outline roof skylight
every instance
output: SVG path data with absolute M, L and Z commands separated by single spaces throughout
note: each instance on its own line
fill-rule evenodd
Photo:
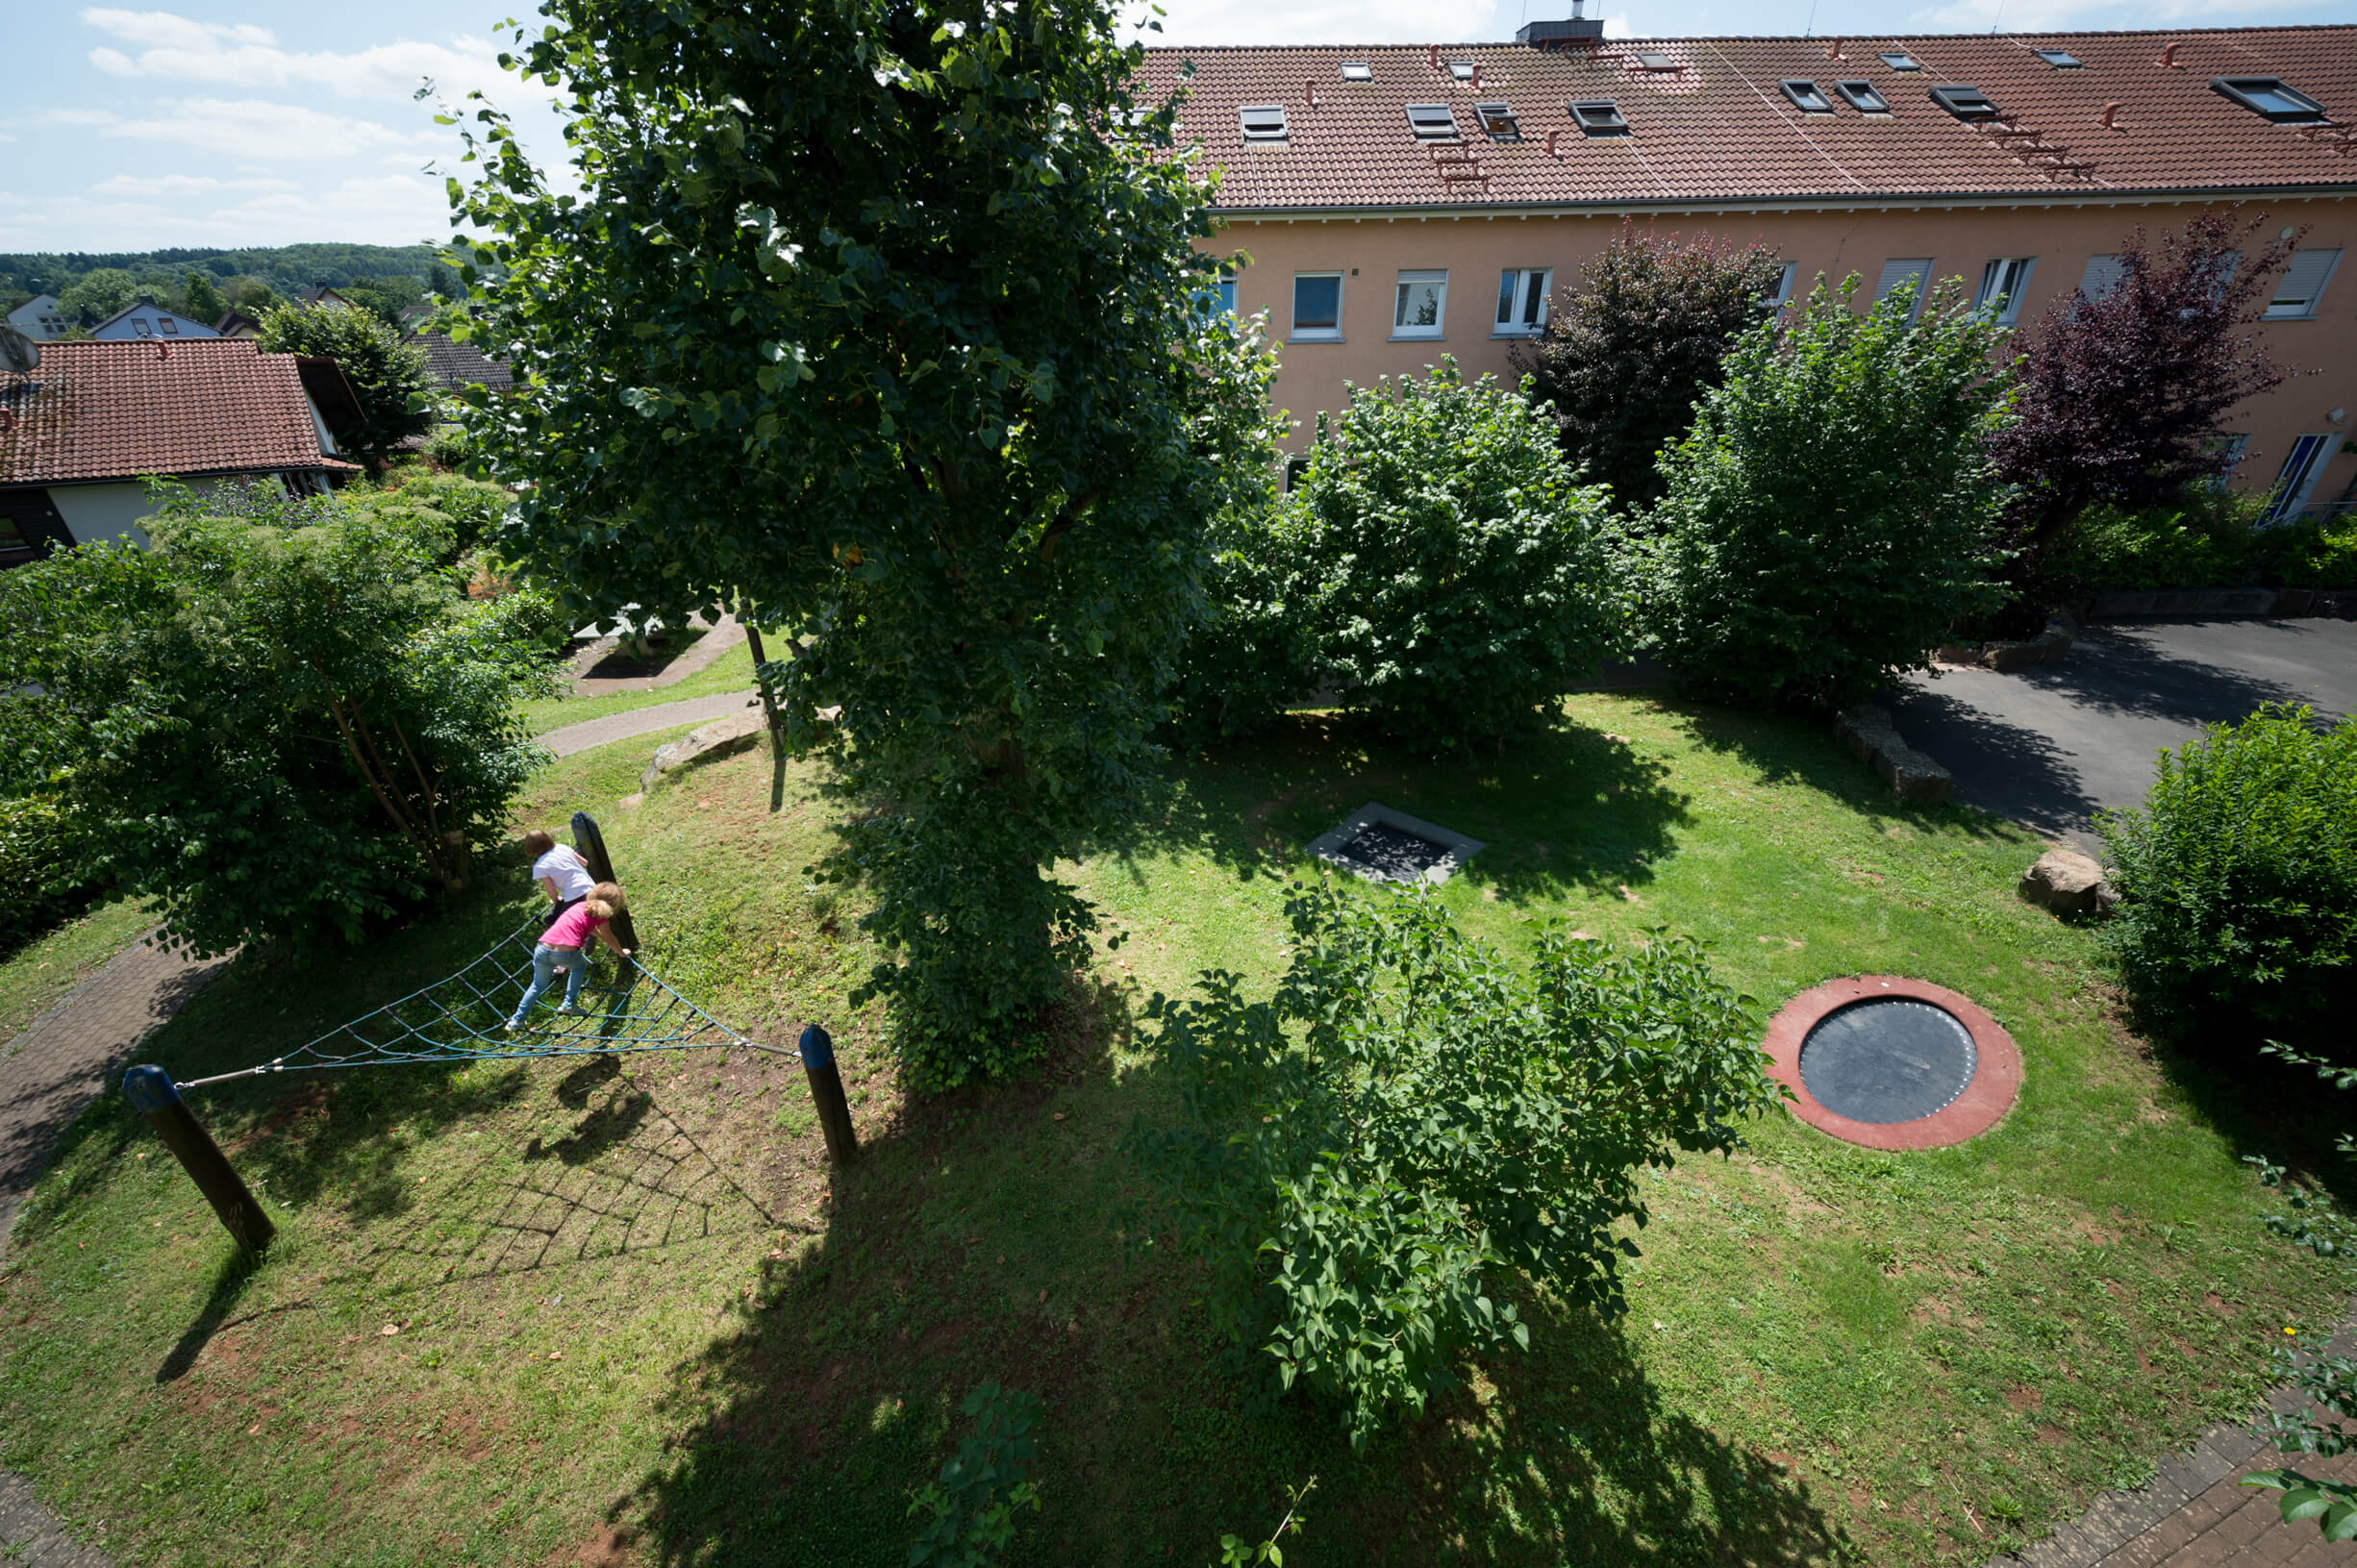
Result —
M 1930 88 L 1930 95 L 1935 102 L 1961 119 L 1973 120 L 1994 118 L 1998 113 L 1997 107 L 1977 87 L 1962 84 L 1950 84 Z
M 1610 100 L 1573 101 L 1567 110 L 1581 130 L 1590 137 L 1629 134 L 1631 128 L 1615 102 Z
M 1519 141 L 1521 137 L 1518 122 L 1510 105 L 1504 102 L 1483 102 L 1475 104 L 1475 112 L 1482 129 L 1495 141 Z
M 1638 69 L 1649 71 L 1675 71 L 1683 67 L 1671 55 L 1658 51 L 1638 51 L 1634 57 Z
M 1836 89 L 1852 107 L 1865 113 L 1875 114 L 1890 114 L 1890 105 L 1870 81 L 1860 79 L 1849 79 L 1837 82 Z
M 1341 80 L 1355 82 L 1370 82 L 1373 78 L 1370 64 L 1365 62 L 1345 62 L 1341 64 L 1340 71 Z
M 1905 51 L 1880 51 L 1878 57 L 1891 68 L 1897 71 L 1914 72 L 1920 71 L 1923 66 Z
M 1285 107 L 1281 105 L 1243 106 L 1239 111 L 1241 135 L 1246 141 L 1282 141 L 1287 139 L 1289 133 Z
M 2212 89 L 2274 123 L 2297 123 L 2320 121 L 2328 117 L 2320 102 L 2272 77 L 2223 77 L 2212 79 Z
M 1405 109 L 1413 134 L 1420 140 L 1452 140 L 1458 138 L 1459 133 L 1451 107 L 1445 104 L 1408 104 Z
M 2038 48 L 2033 52 L 2050 65 L 2059 69 L 2080 68 L 2084 62 L 2067 51 L 2059 48 Z
M 1474 62 L 1459 61 L 1448 62 L 1448 69 L 1452 78 L 1458 81 L 1471 81 L 1475 71 Z
M 1779 84 L 1781 91 L 1793 104 L 1807 113 L 1830 114 L 1835 111 L 1832 102 L 1818 87 L 1815 81 L 1806 79 L 1786 79 Z

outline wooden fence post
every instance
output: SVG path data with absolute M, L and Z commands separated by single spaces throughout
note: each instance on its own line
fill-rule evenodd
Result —
M 191 1115 L 169 1074 L 157 1065 L 137 1065 L 127 1071 L 123 1085 L 127 1097 L 187 1171 L 236 1242 L 247 1252 L 260 1252 L 273 1238 L 275 1227 L 206 1129 Z

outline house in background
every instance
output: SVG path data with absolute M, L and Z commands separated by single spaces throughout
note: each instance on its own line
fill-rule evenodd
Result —
M 211 338 L 218 336 L 213 328 L 191 318 L 165 311 L 144 295 L 138 301 L 91 329 L 91 338 L 101 341 L 124 341 L 157 338 Z
M 460 342 L 438 331 L 411 330 L 402 340 L 423 352 L 429 371 L 440 391 L 450 395 L 468 386 L 483 386 L 493 391 L 508 391 L 514 383 L 511 365 L 487 356 L 470 344 Z
M 323 491 L 362 471 L 339 456 L 333 430 L 359 416 L 357 400 L 335 361 L 263 353 L 248 340 L 209 337 L 183 341 L 72 341 L 44 344 L 38 366 L 26 373 L 0 373 L 0 565 L 16 565 L 61 546 L 109 539 L 146 543 L 141 522 L 151 513 L 147 479 L 175 477 L 200 488 L 228 480 L 271 479 L 296 494 Z
M 256 316 L 239 308 L 232 308 L 213 324 L 214 334 L 220 336 L 247 339 L 258 338 L 262 324 Z
M 43 292 L 7 314 L 7 325 L 38 343 L 54 339 L 71 327 L 72 321 L 56 297 Z
M 348 310 L 356 308 L 328 285 L 322 282 L 297 289 L 292 296 L 292 302 L 300 306 Z

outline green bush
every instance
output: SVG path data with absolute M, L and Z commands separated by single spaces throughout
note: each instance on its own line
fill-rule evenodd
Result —
M 423 443 L 423 455 L 442 469 L 467 472 L 476 460 L 476 444 L 464 426 L 455 423 L 444 425 L 434 431 Z
M 437 388 L 420 349 L 401 341 L 399 332 L 366 309 L 283 306 L 266 311 L 261 318 L 259 344 L 263 351 L 335 359 L 354 392 L 362 415 L 358 424 L 337 432 L 339 446 L 372 472 L 378 472 L 404 440 L 434 429 Z
M 1128 1142 L 1167 1202 L 1184 1248 L 1208 1265 L 1211 1307 L 1264 1378 L 1260 1397 L 1300 1386 L 1342 1406 L 1354 1445 L 1455 1383 L 1461 1358 L 1529 1342 L 1509 1297 L 1518 1272 L 1571 1302 L 1619 1313 L 1626 1222 L 1644 1223 L 1639 1167 L 1672 1165 L 1675 1150 L 1726 1152 L 1739 1144 L 1739 1125 L 1778 1104 L 1743 999 L 1720 985 L 1692 943 L 1660 937 L 1628 954 L 1552 925 L 1540 933 L 1528 970 L 1456 931 L 1440 904 L 1420 895 L 1370 899 L 1299 887 L 1288 907 L 1294 936 L 1291 969 L 1268 1001 L 1246 1002 L 1238 975 L 1208 972 L 1196 1000 L 1152 999 L 1153 1051 L 1174 1077 L 1183 1109 L 1176 1127 L 1135 1129 Z
M 2122 899 L 2105 934 L 2138 998 L 2188 1024 L 2217 1025 L 2294 1040 L 2321 1040 L 2329 1028 L 2346 1041 L 2348 1014 L 2357 1007 L 2357 720 L 2322 730 L 2308 708 L 2264 707 L 2239 725 L 2212 725 L 2201 739 L 2159 756 L 2156 779 L 2144 806 L 2098 819 L 2117 866 L 2112 879 Z
M 1653 633 L 1663 658 L 1690 690 L 1759 707 L 1792 699 L 1835 708 L 1876 691 L 1900 670 L 1927 667 L 1929 651 L 1954 623 L 1999 604 L 1993 536 L 2009 490 L 1995 478 L 1982 443 L 2005 419 L 2006 382 L 1990 370 L 2003 330 L 1962 305 L 1952 286 L 1940 286 L 1912 323 L 1909 293 L 1893 292 L 1863 318 L 1849 307 L 1854 276 L 1837 291 L 1820 285 L 1787 330 L 1765 324 L 1742 341 L 1726 361 L 1726 380 L 1700 404 L 1692 433 L 1661 460 L 1668 490 L 1654 515 L 1661 535 L 1651 547 Z
M 1579 485 L 1562 452 L 1550 414 L 1487 377 L 1468 386 L 1446 357 L 1428 379 L 1388 378 L 1373 390 L 1356 388 L 1335 428 L 1322 428 L 1288 507 L 1292 518 L 1268 554 L 1290 563 L 1291 583 L 1284 601 L 1306 616 L 1315 641 L 1315 674 L 1354 709 L 1375 715 L 1396 734 L 1440 750 L 1493 739 L 1521 725 L 1621 647 L 1629 610 L 1607 536 L 1608 488 Z
M 2045 576 L 2069 592 L 2254 586 L 2337 588 L 2357 586 L 2357 515 L 2262 525 L 2268 496 L 2205 489 L 2194 490 L 2171 506 L 2134 510 L 2096 506 L 2072 520 L 2046 546 L 2041 563 Z
M 105 891 L 105 884 L 86 872 L 91 858 L 87 830 L 62 808 L 54 792 L 0 796 L 0 955 L 84 910 Z

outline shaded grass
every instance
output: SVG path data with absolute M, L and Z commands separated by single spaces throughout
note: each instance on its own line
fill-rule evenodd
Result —
M 595 810 L 666 972 L 722 1018 L 782 1043 L 805 1016 L 835 1032 L 866 1154 L 832 1173 L 791 1067 L 708 1056 L 393 1071 L 239 1087 L 200 1107 L 278 1210 L 287 1239 L 258 1270 L 237 1271 L 201 1204 L 113 1100 L 86 1116 L 18 1228 L 23 1261 L 0 1282 L 0 1457 L 129 1561 L 892 1563 L 906 1560 L 906 1496 L 955 1441 L 955 1402 L 986 1376 L 1043 1396 L 1042 1514 L 1025 1527 L 1011 1562 L 1209 1561 L 1218 1533 L 1272 1527 L 1287 1484 L 1320 1478 L 1294 1563 L 1978 1563 L 2249 1402 L 2263 1382 L 2258 1346 L 2332 1310 L 2332 1274 L 2268 1238 L 2235 1144 L 2118 1022 L 2085 933 L 2017 902 L 2011 887 L 2036 842 L 1968 811 L 1900 807 L 1815 731 L 1638 697 L 1575 698 L 1570 728 L 1490 764 L 1420 764 L 1315 718 L 1256 748 L 1181 764 L 1167 810 L 1070 870 L 1131 940 L 1077 983 L 1035 1082 L 906 1104 L 879 1054 L 874 1019 L 840 1003 L 870 958 L 851 919 L 799 875 L 826 841 L 814 779 L 797 770 L 773 819 L 762 754 L 692 770 L 618 813 L 644 757 L 638 741 L 567 759 L 539 782 L 527 822 Z M 1467 1391 L 1355 1459 L 1332 1412 L 1302 1405 L 1249 1418 L 1185 1266 L 1145 1228 L 1117 1140 L 1170 1095 L 1131 1024 L 1145 996 L 1217 964 L 1266 984 L 1283 966 L 1281 907 L 1301 843 L 1371 797 L 1490 842 L 1442 896 L 1466 927 L 1517 950 L 1542 917 L 1624 940 L 1659 925 L 1694 933 L 1762 1007 L 1839 973 L 1895 969 L 1974 994 L 2020 1041 L 2029 1069 L 2020 1108 L 1974 1144 L 1913 1157 L 1857 1151 L 1777 1117 L 1733 1160 L 1685 1163 L 1659 1178 L 1626 1320 L 1613 1326 L 1524 1290 L 1533 1350 L 1475 1367 Z M 258 1058 L 469 957 L 530 905 L 488 865 L 476 894 L 439 923 L 301 973 L 243 962 L 158 1038 L 157 1057 L 184 1077 Z
M 149 927 L 152 922 L 141 906 L 133 901 L 117 899 L 102 905 L 9 953 L 0 962 L 0 1043 L 10 1039 L 84 981 Z

